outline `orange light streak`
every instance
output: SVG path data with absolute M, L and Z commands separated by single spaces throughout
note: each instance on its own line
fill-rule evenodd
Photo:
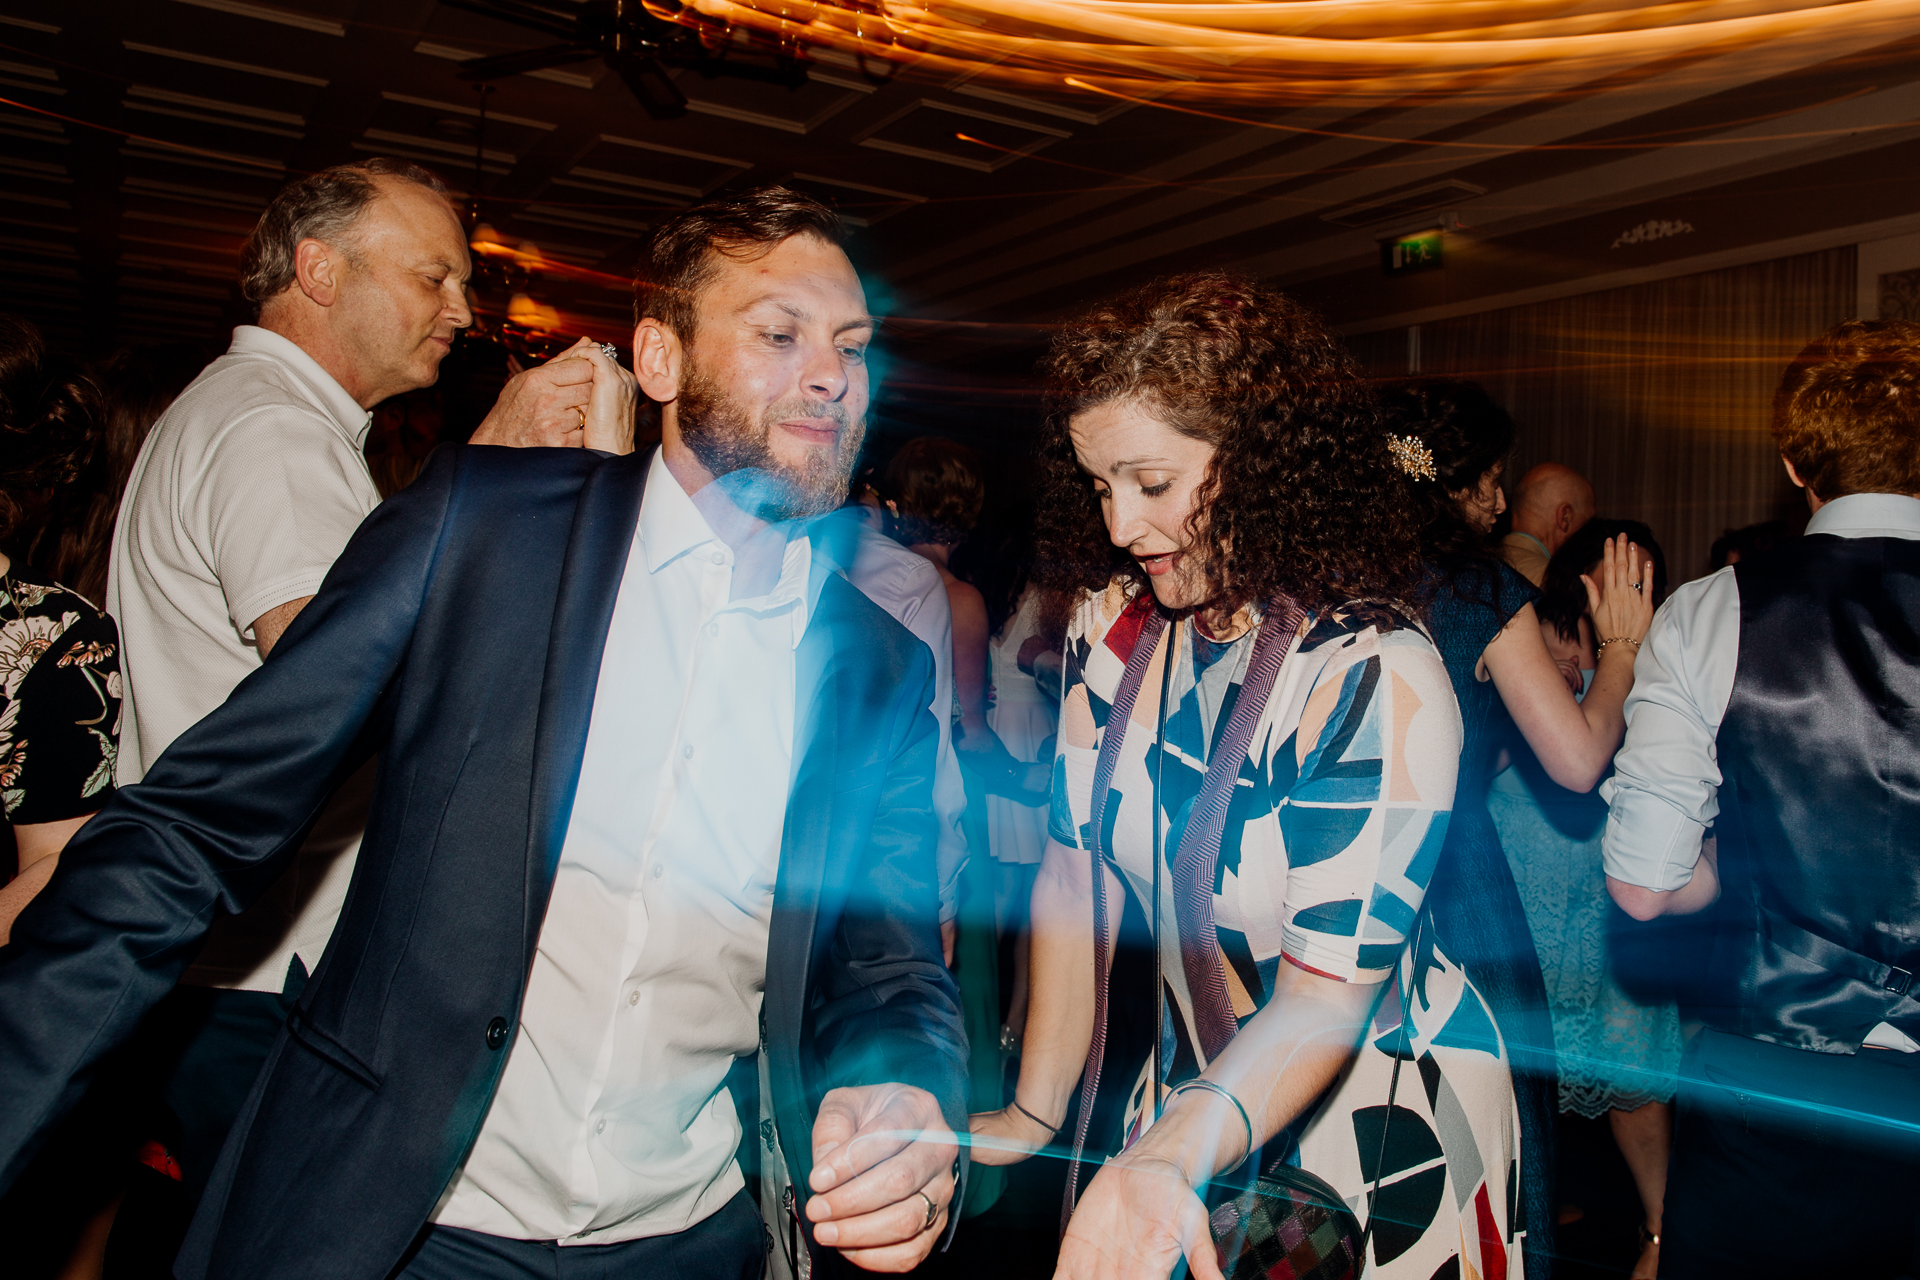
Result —
M 1549 66 L 1589 80 L 1682 55 L 1742 54 L 1764 61 L 1802 36 L 1847 38 L 1860 48 L 1906 39 L 1920 24 L 1920 0 L 1684 0 L 1678 3 L 1571 8 L 1560 0 L 1253 0 L 1247 3 L 1134 3 L 1117 0 L 747 0 L 745 0 L 689 0 L 680 21 L 721 30 L 740 28 L 942 76 L 962 74 L 987 82 L 1055 90 L 1063 83 L 1125 99 L 1149 97 L 1224 104 L 1302 105 L 1337 96 L 1356 107 L 1461 92 L 1460 76 L 1507 75 Z M 1497 99 L 1506 93 L 1496 81 L 1472 94 Z

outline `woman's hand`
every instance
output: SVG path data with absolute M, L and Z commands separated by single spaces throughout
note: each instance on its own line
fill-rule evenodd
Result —
M 596 344 L 575 346 L 564 358 L 585 359 L 593 368 L 591 393 L 584 411 L 582 442 L 586 448 L 622 455 L 632 453 L 634 446 L 637 382 L 633 374 L 621 366 Z
M 975 1113 L 968 1118 L 973 1150 L 970 1158 L 973 1163 L 991 1166 L 1011 1165 L 1026 1160 L 1048 1144 L 1056 1134 L 1011 1105 L 999 1111 Z
M 1621 638 L 1638 642 L 1644 638 L 1652 620 L 1653 610 L 1651 599 L 1653 565 L 1623 533 L 1605 542 L 1597 583 L 1592 575 L 1581 575 L 1587 590 L 1589 607 L 1598 642 Z
M 1054 1280 L 1166 1280 L 1184 1255 L 1196 1280 L 1223 1280 L 1204 1205 L 1177 1163 L 1164 1157 L 1128 1153 L 1109 1162 L 1097 1173 L 1078 1203 L 1060 1248 Z

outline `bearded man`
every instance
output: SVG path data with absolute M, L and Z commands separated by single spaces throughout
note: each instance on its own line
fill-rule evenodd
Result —
M 442 448 L 415 484 L 375 510 L 261 668 L 87 825 L 0 955 L 0 1180 L 10 1180 L 104 1054 L 175 981 L 215 913 L 240 911 L 274 878 L 332 787 L 379 751 L 372 817 L 339 923 L 236 1121 L 175 1271 L 183 1277 L 759 1276 L 770 1231 L 790 1251 L 807 1235 L 816 1269 L 910 1270 L 950 1226 L 966 1071 L 957 995 L 941 961 L 931 784 L 936 745 L 929 652 L 815 554 L 802 517 L 840 504 L 864 428 L 871 319 L 830 211 L 776 187 L 678 214 L 655 235 L 638 292 L 637 381 L 663 407 L 663 446 L 651 456 L 572 449 Z M 771 1125 L 746 1150 L 783 1149 L 793 1177 L 782 1220 L 761 1225 L 738 1167 L 750 1064 L 762 1045 Z M 633 387 L 596 378 L 589 419 L 618 418 Z

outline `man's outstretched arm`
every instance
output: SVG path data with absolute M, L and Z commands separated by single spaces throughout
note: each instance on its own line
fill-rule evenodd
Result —
M 242 911 L 277 878 L 338 781 L 376 750 L 374 712 L 404 657 L 434 563 L 459 451 L 442 450 L 413 488 L 382 506 L 361 526 L 321 588 L 276 644 L 271 660 L 238 686 L 227 702 L 177 740 L 137 785 L 121 790 L 70 842 L 50 883 L 21 914 L 0 957 L 0 1190 L 11 1184 L 53 1124 L 79 1099 L 99 1059 L 131 1035 L 144 1014 L 172 988 L 217 913 Z

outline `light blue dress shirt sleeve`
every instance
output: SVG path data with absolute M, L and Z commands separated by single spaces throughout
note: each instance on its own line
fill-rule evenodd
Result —
M 1623 708 L 1628 730 L 1611 778 L 1602 784 L 1601 795 L 1611 806 L 1603 839 L 1603 861 L 1608 877 L 1658 891 L 1672 891 L 1688 884 L 1699 857 L 1704 829 L 1719 813 L 1717 794 L 1722 778 L 1717 762 L 1716 737 L 1730 699 L 1737 667 L 1740 623 L 1738 589 L 1731 567 L 1678 588 L 1657 614 L 1634 663 L 1635 682 Z

